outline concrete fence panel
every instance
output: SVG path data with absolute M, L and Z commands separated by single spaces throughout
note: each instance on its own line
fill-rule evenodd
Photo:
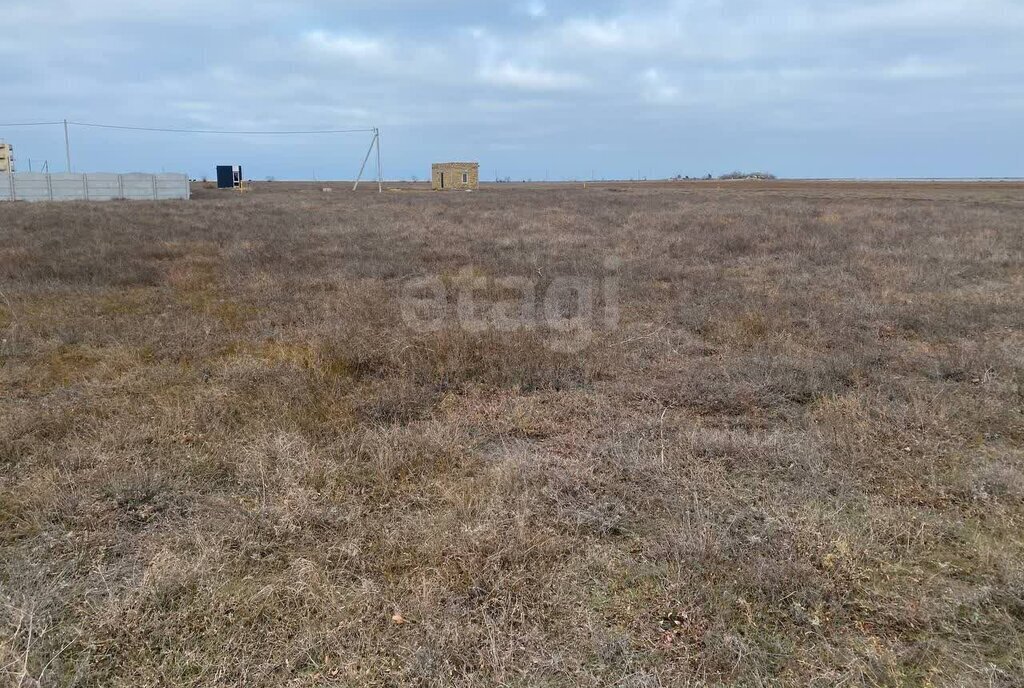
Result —
M 126 174 L 122 176 L 124 198 L 131 200 L 156 200 L 156 194 L 154 186 L 154 176 L 142 174 Z
M 113 200 L 123 198 L 120 188 L 120 175 L 114 174 L 98 174 L 86 174 L 88 186 L 87 190 L 88 194 L 88 200 L 100 201 L 103 200 Z

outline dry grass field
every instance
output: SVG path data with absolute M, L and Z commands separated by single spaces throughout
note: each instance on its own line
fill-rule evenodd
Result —
M 489 187 L 477 193 L 322 193 L 317 186 L 262 184 L 246 196 L 198 189 L 192 202 L 0 205 L 0 679 L 10 685 L 520 686 L 833 685 L 1020 686 L 1024 660 L 1024 186 L 1013 184 L 812 184 L 780 183 Z M 507 297 L 506 277 L 532 280 L 539 295 L 562 277 L 600 286 L 596 310 L 607 316 L 579 346 L 561 346 L 558 320 L 502 332 L 461 322 L 459 295 L 497 302 Z M 414 327 L 402 314 L 410 282 L 428 276 L 444 284 L 448 315 L 441 328 Z

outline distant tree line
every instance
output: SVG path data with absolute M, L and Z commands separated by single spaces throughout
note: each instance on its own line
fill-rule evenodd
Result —
M 773 180 L 777 178 L 774 174 L 763 172 L 751 172 L 747 173 L 738 171 L 735 171 L 730 173 L 722 175 L 718 178 L 721 180 L 737 180 L 750 179 Z
M 748 179 L 771 180 L 777 179 L 775 174 L 764 172 L 745 172 L 736 171 L 719 176 L 717 179 L 722 180 L 744 180 Z M 688 175 L 677 175 L 671 178 L 674 181 L 680 181 L 699 180 L 710 181 L 716 178 L 710 173 L 702 177 L 692 177 Z

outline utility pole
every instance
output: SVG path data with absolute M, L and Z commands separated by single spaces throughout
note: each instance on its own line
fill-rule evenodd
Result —
M 67 173 L 71 173 L 72 170 L 71 165 L 71 155 L 70 150 L 69 133 L 68 122 L 66 119 L 63 121 L 65 138 L 66 156 Z
M 379 129 L 375 127 L 371 130 L 374 134 L 369 147 L 365 156 L 353 188 L 353 192 L 357 190 L 367 163 L 371 155 L 374 151 L 374 146 L 376 148 L 378 187 L 379 194 L 383 192 L 383 177 L 381 165 L 380 142 Z
M 377 153 L 378 190 L 379 194 L 383 192 L 383 176 L 381 162 L 380 137 L 379 128 L 374 127 Z

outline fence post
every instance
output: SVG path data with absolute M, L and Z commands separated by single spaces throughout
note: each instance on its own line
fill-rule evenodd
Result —
M 83 173 L 83 182 L 84 196 L 84 200 L 89 201 L 88 175 L 87 173 Z
M 157 183 L 157 178 L 155 174 L 151 176 L 152 182 L 153 200 L 158 200 Z
M 47 172 L 48 198 L 48 200 L 52 202 L 54 198 L 53 196 L 52 177 L 51 173 Z
M 12 202 L 16 200 L 16 191 L 14 177 L 14 172 L 8 172 L 9 183 L 10 191 L 10 199 Z
M 123 175 L 118 173 L 118 198 L 123 201 L 125 196 L 124 190 Z

